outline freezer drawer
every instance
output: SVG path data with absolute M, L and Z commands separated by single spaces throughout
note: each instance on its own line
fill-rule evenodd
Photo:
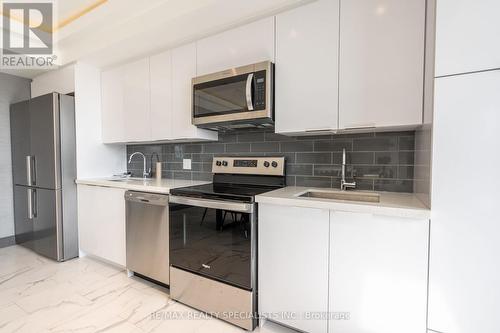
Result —
M 14 206 L 15 228 L 15 234 L 16 244 L 18 244 L 28 248 L 33 249 L 33 220 L 29 217 L 32 213 L 32 207 L 29 206 L 29 200 L 32 200 L 33 196 L 32 189 L 27 187 L 21 186 L 14 186 Z
M 42 255 L 61 262 L 64 258 L 62 237 L 62 195 L 61 190 L 51 190 L 22 186 L 15 186 L 14 191 L 15 201 L 15 225 L 16 243 L 31 249 Z
M 126 205 L 126 265 L 128 269 L 134 272 L 165 284 L 169 285 L 169 232 L 168 195 L 163 195 L 129 191 L 125 193 Z

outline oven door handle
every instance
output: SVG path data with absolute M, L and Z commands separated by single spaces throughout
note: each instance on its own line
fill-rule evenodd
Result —
M 253 104 L 252 91 L 252 87 L 254 74 L 252 73 L 248 75 L 246 83 L 246 97 L 247 107 L 249 111 L 253 111 L 254 109 Z
M 219 209 L 236 212 L 249 213 L 254 213 L 254 204 L 242 203 L 223 201 L 193 198 L 176 196 L 170 196 L 169 201 L 171 203 L 193 206 L 206 208 Z

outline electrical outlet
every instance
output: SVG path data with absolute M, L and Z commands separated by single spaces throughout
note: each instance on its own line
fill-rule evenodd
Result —
M 183 159 L 183 169 L 186 170 L 191 170 L 192 166 L 191 168 L 191 159 Z

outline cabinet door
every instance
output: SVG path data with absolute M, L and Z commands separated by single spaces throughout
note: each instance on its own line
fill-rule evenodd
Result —
M 171 52 L 169 51 L 153 56 L 150 59 L 151 106 L 151 137 L 153 141 L 167 140 L 172 137 L 172 93 Z
M 259 62 L 264 61 L 274 61 L 274 17 L 269 17 L 243 26 L 220 33 L 198 41 L 197 43 L 197 75 L 202 75 Z
M 496 177 L 500 163 L 500 70 L 487 72 L 436 79 L 433 139 L 431 256 L 429 298 L 429 329 L 447 333 L 488 332 L 500 332 L 500 322 L 497 317 L 500 306 L 500 266 L 498 258 L 500 251 L 499 235 L 500 229 L 498 208 L 500 195 L 500 178 Z M 475 158 L 480 158 L 481 164 L 472 168 L 479 171 L 481 175 L 489 175 L 486 186 L 479 187 L 476 181 L 458 181 L 466 174 L 470 174 Z
M 101 77 L 101 94 L 102 104 L 101 108 L 102 114 L 102 139 L 104 143 L 114 143 L 125 142 L 124 117 L 123 106 L 123 97 L 124 93 L 123 89 L 124 71 L 124 67 L 118 67 L 102 72 Z
M 396 333 L 421 333 L 426 331 L 428 252 L 428 240 L 429 222 L 425 220 L 418 220 L 344 212 L 330 212 L 330 225 L 330 312 L 337 314 L 338 318 L 330 321 L 329 333 L 369 333 L 373 332 Z M 348 313 L 349 319 L 341 318 L 343 313 Z
M 409 0 L 405 1 L 395 0 L 341 0 L 340 21 L 340 62 L 339 93 L 339 129 L 371 127 L 386 127 L 413 126 L 422 124 L 423 102 L 423 84 L 425 21 L 425 0 Z
M 125 200 L 124 198 L 125 190 L 121 189 L 94 186 L 78 185 L 78 218 L 79 240 L 80 249 L 85 253 L 93 255 L 122 266 L 126 265 L 125 228 Z
M 500 10 L 500 2 L 496 0 L 438 0 L 437 5 L 436 30 L 436 76 L 449 75 L 489 69 L 500 68 L 500 45 L 497 41 L 500 34 L 500 26 L 498 18 Z
M 337 129 L 338 113 L 338 76 L 339 0 L 319 0 L 312 3 L 278 15 L 276 19 L 276 75 L 276 131 L 280 133 L 288 133 Z
M 258 260 L 259 310 L 262 315 L 267 316 L 272 320 L 306 332 L 327 332 L 327 319 L 321 319 L 316 320 L 307 318 L 307 313 L 318 313 L 325 314 L 328 310 L 328 255 L 329 233 L 329 211 L 314 209 L 289 207 L 259 204 L 259 226 L 258 231 L 259 253 Z M 286 314 L 294 314 L 295 318 Z
M 149 58 L 147 58 L 125 65 L 125 72 L 123 84 L 124 85 L 123 106 L 125 130 L 125 137 L 127 142 L 132 142 L 151 141 L 150 97 Z
M 196 45 L 193 43 L 182 46 L 171 51 L 172 63 L 172 139 L 182 140 L 183 139 L 209 139 L 217 140 L 217 133 L 196 128 L 192 123 L 192 78 L 196 77 Z

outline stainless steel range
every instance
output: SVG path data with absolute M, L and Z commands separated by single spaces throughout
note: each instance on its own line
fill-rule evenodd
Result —
M 170 290 L 172 298 L 193 307 L 248 330 L 253 330 L 257 324 L 257 207 L 254 196 L 285 186 L 285 159 L 281 157 L 267 157 L 263 158 L 249 157 L 215 157 L 213 163 L 214 183 L 205 185 L 173 189 L 169 200 L 170 216 Z

